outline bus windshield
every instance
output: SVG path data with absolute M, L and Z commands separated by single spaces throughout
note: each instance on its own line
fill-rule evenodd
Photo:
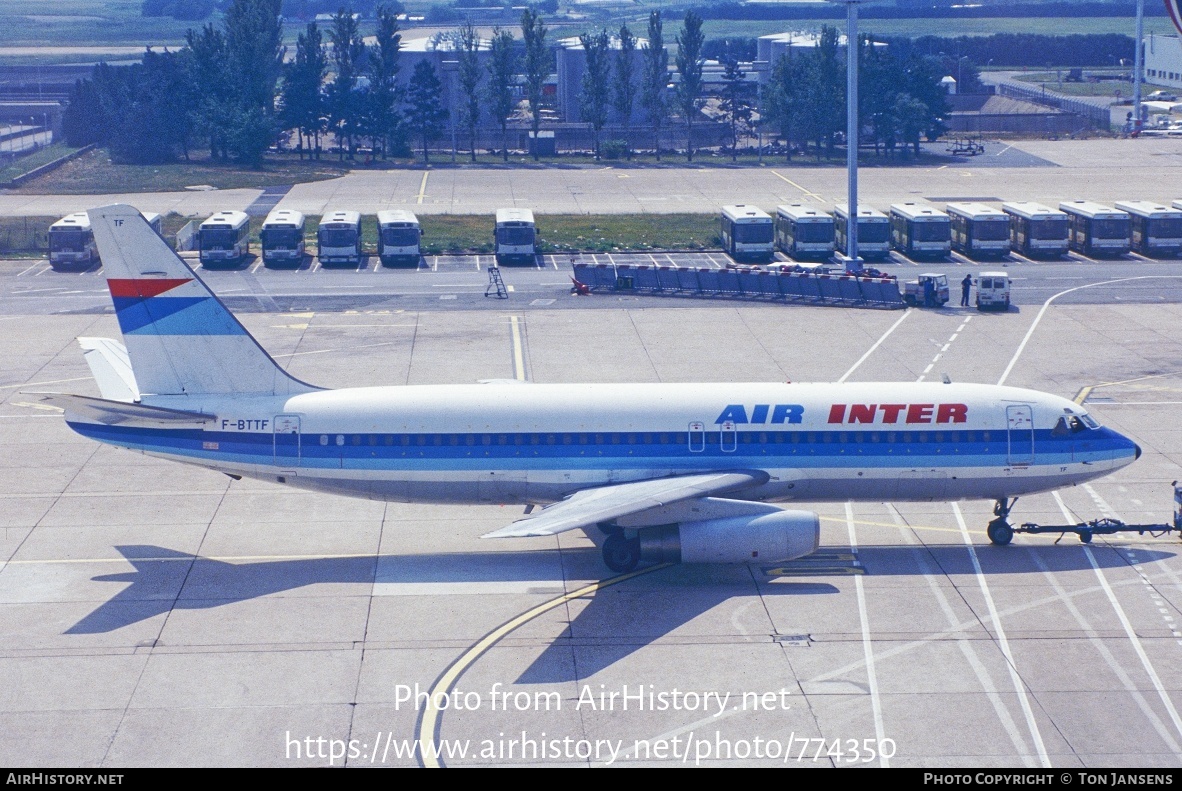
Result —
M 1030 238 L 1044 240 L 1063 240 L 1067 238 L 1068 232 L 1068 221 L 1064 218 L 1033 220 L 1030 225 Z
M 278 248 L 296 248 L 303 239 L 302 231 L 297 228 L 279 228 L 277 229 L 263 229 L 260 234 L 262 243 L 265 247 L 273 249 Z
M 84 250 L 88 242 L 89 232 L 80 230 L 69 229 L 67 230 L 51 230 L 49 236 L 49 246 L 51 251 L 58 252 L 75 252 Z
M 765 243 L 770 244 L 773 240 L 774 232 L 772 222 L 764 223 L 738 223 L 733 226 L 734 242 L 742 244 L 760 244 Z
M 496 229 L 496 240 L 498 244 L 507 245 L 530 245 L 534 244 L 535 238 L 535 229 L 527 226 L 521 226 L 511 227 L 505 226 Z
M 818 243 L 832 241 L 833 237 L 833 228 L 832 224 L 825 222 L 800 222 L 795 225 L 795 235 L 796 241 L 804 243 Z
M 984 241 L 999 241 L 1006 240 L 1009 235 L 1009 225 L 1008 220 L 1003 219 L 1001 220 L 979 220 L 974 223 L 973 230 L 973 235 L 977 240 Z
M 358 235 L 355 229 L 350 228 L 346 229 L 321 229 L 319 232 L 319 245 L 322 247 L 351 247 L 356 245 L 358 239 Z
M 1129 235 L 1129 225 L 1126 220 L 1118 219 L 1104 219 L 1092 221 L 1092 238 L 1113 239 L 1127 238 Z
M 231 249 L 238 241 L 239 233 L 232 229 L 207 229 L 200 230 L 201 248 L 206 250 L 223 249 Z
M 915 222 L 912 226 L 912 233 L 914 241 L 927 242 L 933 242 L 946 241 L 950 238 L 949 227 L 945 222 Z
M 1171 218 L 1169 219 L 1154 219 L 1149 221 L 1149 235 L 1160 238 L 1182 238 L 1182 218 L 1177 219 Z
M 381 230 L 381 240 L 384 245 L 391 246 L 405 247 L 414 246 L 419 243 L 419 231 L 414 228 L 386 228 Z
M 859 242 L 870 243 L 886 243 L 889 239 L 889 224 L 884 222 L 871 222 L 861 221 L 858 225 Z

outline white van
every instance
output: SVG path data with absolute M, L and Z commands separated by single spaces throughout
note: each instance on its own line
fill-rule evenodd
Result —
M 1006 272 L 996 271 L 986 271 L 979 274 L 977 280 L 976 308 L 981 311 L 990 310 L 996 310 L 1007 311 L 1010 306 L 1010 290 L 1011 282 Z

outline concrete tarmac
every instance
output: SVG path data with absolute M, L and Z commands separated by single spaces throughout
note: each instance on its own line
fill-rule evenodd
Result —
M 502 168 L 441 167 L 382 171 L 358 170 L 336 179 L 295 185 L 277 206 L 320 215 L 326 209 L 348 208 L 370 214 L 390 207 L 423 213 L 490 214 L 503 207 L 529 208 L 544 213 L 633 213 L 716 212 L 724 204 L 752 204 L 771 210 L 778 204 L 803 201 L 827 208 L 846 199 L 846 176 L 842 163 L 819 166 L 799 157 L 794 165 L 768 158 L 762 167 L 686 167 L 671 158 L 665 167 L 630 168 L 619 163 L 590 164 L 584 167 Z M 941 204 L 951 201 L 1034 201 L 1055 206 L 1061 201 L 1084 199 L 1110 204 L 1119 200 L 1153 200 L 1168 204 L 1182 197 L 1182 140 L 1145 138 L 1136 140 L 1102 139 L 990 143 L 985 154 L 973 157 L 948 157 L 934 166 L 866 167 L 860 170 L 859 201 L 885 211 L 891 203 L 918 200 Z M 87 195 L 0 194 L 0 216 L 58 216 L 116 202 L 128 202 L 145 211 L 205 217 L 219 210 L 246 209 L 263 191 L 255 189 L 166 193 Z M 927 144 L 928 149 L 943 156 L 947 142 Z
M 119 335 L 113 316 L 100 312 L 59 314 L 31 303 L 0 319 L 0 594 L 0 762 L 10 766 L 271 765 L 846 765 L 948 767 L 1176 767 L 1182 758 L 1182 562 L 1177 539 L 1121 534 L 1082 545 L 1074 537 L 1020 536 L 1008 548 L 989 546 L 984 533 L 991 502 L 808 504 L 822 516 L 822 548 L 816 557 L 774 566 L 668 566 L 620 581 L 580 532 L 539 539 L 481 541 L 479 535 L 517 519 L 518 508 L 386 504 L 297 491 L 102 447 L 77 436 L 25 389 L 98 394 L 74 338 Z M 429 309 L 242 313 L 247 328 L 296 376 L 326 386 L 442 383 L 525 376 L 534 381 L 913 381 L 922 376 L 1027 386 L 1072 397 L 1086 390 L 1089 414 L 1141 443 L 1140 461 L 1091 485 L 1021 499 L 1013 521 L 1066 522 L 1114 515 L 1135 523 L 1167 520 L 1182 457 L 1177 415 L 1182 399 L 1182 306 L 1114 301 L 1106 305 L 1050 304 L 1025 344 L 1039 308 L 991 316 L 961 309 L 893 312 L 721 303 L 592 309 L 469 310 L 439 300 Z M 433 715 L 422 708 L 429 693 L 443 694 Z

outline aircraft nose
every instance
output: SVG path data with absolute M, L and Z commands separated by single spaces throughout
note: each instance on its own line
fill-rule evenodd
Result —
M 1135 460 L 1139 459 L 1142 453 L 1142 450 L 1138 444 L 1134 443 L 1133 444 L 1135 451 Z

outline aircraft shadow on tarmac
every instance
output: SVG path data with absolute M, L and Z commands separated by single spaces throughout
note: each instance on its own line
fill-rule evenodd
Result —
M 450 593 L 511 593 L 558 596 L 567 590 L 563 579 L 588 579 L 601 572 L 598 550 L 542 550 L 303 558 L 240 563 L 204 558 L 152 545 L 117 546 L 134 571 L 93 577 L 94 582 L 130 583 L 67 630 L 66 634 L 107 633 L 176 609 L 208 609 L 317 584 L 374 584 L 374 595 L 433 595 Z M 522 674 L 517 683 L 549 683 L 587 677 L 674 631 L 733 597 L 744 595 L 792 596 L 840 593 L 841 589 L 830 581 L 858 570 L 855 563 L 822 571 L 802 560 L 761 569 L 722 565 L 672 566 L 569 602 L 570 623 Z M 858 549 L 857 558 L 870 576 L 920 576 L 933 569 L 951 577 L 972 577 L 976 569 L 964 544 L 864 547 Z M 990 575 L 1092 571 L 1091 562 L 1077 543 L 1055 546 L 974 547 L 983 571 Z M 1095 544 L 1092 554 L 1100 569 L 1129 567 L 1130 560 L 1110 547 Z M 1175 552 L 1139 549 L 1137 563 L 1152 563 L 1175 556 Z M 819 553 L 837 557 L 850 552 L 848 548 L 823 546 Z M 824 581 L 816 578 L 819 572 L 833 575 Z M 652 606 L 655 590 L 661 606 Z

